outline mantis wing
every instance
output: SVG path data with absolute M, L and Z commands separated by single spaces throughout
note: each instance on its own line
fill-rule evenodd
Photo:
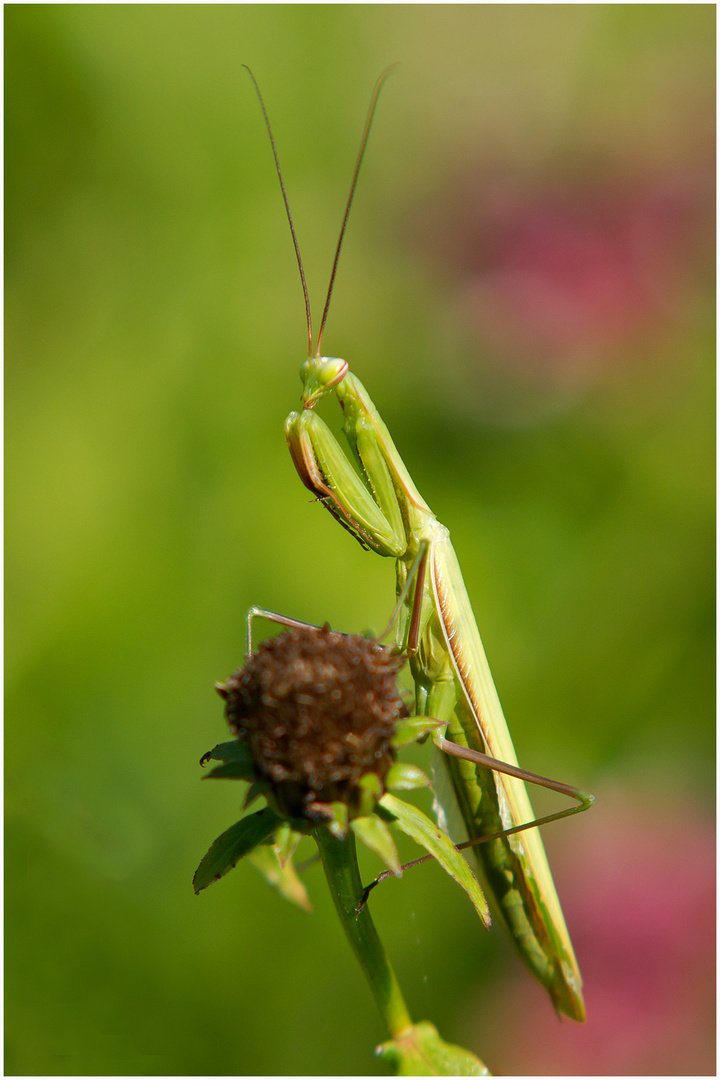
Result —
M 586 1017 L 581 991 L 582 981 L 539 831 L 535 828 L 478 846 L 478 854 L 487 883 L 523 959 L 546 985 L 558 1010 L 580 1021 Z M 466 590 L 458 561 L 449 539 L 441 537 L 431 545 L 431 583 L 442 631 L 462 693 L 457 702 L 450 738 L 513 765 L 518 762 Z M 464 762 L 447 761 L 470 839 L 495 831 L 490 819 L 496 814 L 501 829 L 532 820 L 535 816 L 523 781 Z M 481 788 L 477 807 L 468 804 L 468 787 L 471 780 Z

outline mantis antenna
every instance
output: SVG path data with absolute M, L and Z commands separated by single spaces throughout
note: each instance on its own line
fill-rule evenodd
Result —
M 322 340 L 326 323 L 337 270 L 341 248 L 366 148 L 380 92 L 391 70 L 398 65 L 394 64 L 386 68 L 377 81 L 372 93 L 357 159 L 334 258 L 316 349 L 316 357 L 320 357 Z
M 289 224 L 299 270 L 304 298 L 306 317 L 308 341 L 308 358 L 312 353 L 312 324 L 309 297 L 303 265 L 298 242 L 276 148 L 274 137 L 265 105 L 259 86 L 252 71 L 248 65 L 241 65 L 248 71 L 258 97 L 270 141 Z
M 319 357 L 339 260 L 340 253 L 353 200 L 380 92 L 395 63 L 384 71 L 377 81 L 372 93 L 358 155 L 353 174 L 350 191 L 346 205 L 331 271 L 331 275 L 316 348 L 316 356 Z M 291 233 L 300 275 L 305 305 L 308 341 L 308 358 L 312 356 L 312 343 L 313 339 L 311 313 L 308 290 L 300 251 L 271 126 L 262 95 L 253 73 L 248 65 L 243 64 L 251 78 L 259 101 L 269 137 Z

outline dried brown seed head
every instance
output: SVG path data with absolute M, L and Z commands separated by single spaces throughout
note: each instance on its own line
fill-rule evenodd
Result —
M 327 625 L 321 629 L 310 627 L 288 630 L 261 644 L 243 667 L 230 676 L 224 685 L 227 720 L 239 739 L 247 743 L 260 773 L 272 780 L 279 803 L 291 816 L 303 816 L 310 803 L 347 802 L 351 808 L 358 802 L 357 781 L 371 771 L 383 779 L 395 757 L 389 744 L 397 719 L 408 714 L 396 685 L 396 677 L 405 660 L 392 649 L 359 636 L 332 632 Z

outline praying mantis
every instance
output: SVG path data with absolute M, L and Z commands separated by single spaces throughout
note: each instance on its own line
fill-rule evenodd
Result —
M 267 126 L 298 263 L 306 307 L 308 358 L 301 366 L 302 409 L 287 416 L 285 431 L 291 456 L 302 482 L 348 532 L 365 548 L 396 560 L 398 609 L 393 625 L 396 647 L 407 655 L 415 687 L 415 714 L 443 721 L 434 737 L 439 767 L 435 790 L 439 824 L 449 830 L 459 820 L 468 840 L 457 846 L 474 847 L 482 880 L 523 961 L 548 991 L 557 1011 L 581 1022 L 585 1017 L 581 976 L 537 825 L 586 810 L 595 799 L 577 788 L 520 770 L 449 532 L 420 495 L 370 395 L 344 359 L 322 355 L 322 341 L 344 235 L 385 71 L 373 90 L 334 258 L 326 302 L 314 350 L 308 293 L 302 261 L 270 123 L 257 82 L 249 69 Z M 577 806 L 535 820 L 524 781 L 545 786 L 577 800 Z M 359 469 L 359 474 L 315 408 L 326 398 L 334 398 L 342 408 L 344 433 Z

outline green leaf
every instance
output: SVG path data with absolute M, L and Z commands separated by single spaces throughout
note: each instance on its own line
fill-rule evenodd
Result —
M 253 763 L 239 759 L 226 761 L 215 767 L 208 773 L 202 777 L 203 780 L 212 779 L 233 779 L 247 781 L 253 781 L 255 778 L 255 769 Z
M 254 801 L 259 797 L 267 793 L 269 786 L 267 781 L 255 780 L 247 790 L 242 809 L 247 810 Z
M 405 791 L 430 786 L 430 780 L 420 768 L 412 764 L 406 763 L 395 763 L 389 770 L 385 779 L 385 787 L 392 791 Z
M 388 812 L 399 828 L 427 850 L 467 893 L 485 926 L 489 927 L 491 921 L 488 905 L 480 886 L 462 855 L 443 831 L 423 813 L 417 808 L 386 792 L 380 801 L 376 813 Z
M 252 762 L 252 758 L 247 744 L 236 739 L 234 739 L 223 743 L 218 744 L 211 750 L 205 753 L 200 760 L 201 766 L 204 766 L 208 761 L 213 760 L 223 761 L 238 760 Z
M 193 878 L 193 887 L 196 894 L 229 872 L 239 860 L 272 835 L 282 820 L 269 807 L 264 809 L 237 822 L 215 840 L 202 860 Z
M 401 868 L 397 851 L 392 835 L 384 821 L 374 815 L 357 817 L 350 822 L 350 827 L 364 844 L 376 853 L 396 876 L 401 876 Z
M 290 856 L 283 862 L 278 855 L 276 847 L 259 846 L 246 856 L 268 883 L 279 892 L 282 897 L 295 905 L 308 912 L 313 910 L 305 887 L 296 872 Z
M 347 834 L 348 824 L 348 805 L 340 801 L 336 801 L 326 805 L 332 816 L 327 822 L 327 827 L 332 834 L 339 840 L 343 840 Z
M 446 726 L 444 722 L 428 717 L 414 717 L 410 718 L 404 718 L 396 723 L 395 732 L 390 741 L 390 745 L 397 749 L 404 747 L 421 739 L 431 732 L 435 730 Z
M 359 809 L 359 817 L 370 815 L 383 793 L 383 785 L 376 773 L 370 772 L 363 775 L 358 782 L 357 786 L 360 790 Z
M 487 1076 L 491 1075 L 484 1063 L 468 1050 L 444 1041 L 431 1023 L 425 1021 L 413 1025 L 401 1035 L 376 1047 L 376 1054 L 384 1059 L 397 1076 Z
M 292 860 L 294 854 L 302 838 L 302 834 L 294 831 L 287 822 L 283 822 L 276 831 L 273 844 L 274 849 L 281 867 L 283 867 L 287 861 Z

